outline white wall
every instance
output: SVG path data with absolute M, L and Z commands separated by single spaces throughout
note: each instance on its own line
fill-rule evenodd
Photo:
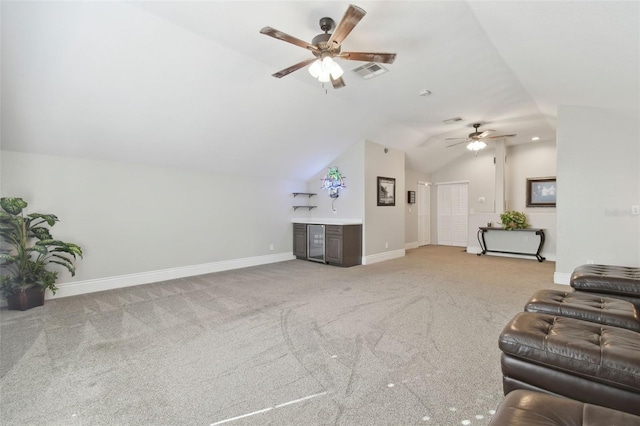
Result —
M 306 190 L 306 182 L 279 181 L 213 174 L 143 165 L 28 154 L 2 151 L 2 195 L 20 197 L 29 203 L 28 212 L 39 211 L 56 214 L 62 220 L 53 228 L 54 236 L 79 244 L 84 250 L 85 258 L 78 263 L 76 277 L 60 274 L 61 296 L 89 291 L 162 280 L 168 277 L 184 276 L 292 258 L 291 192 Z M 75 283 L 73 291 L 64 291 L 65 284 Z
M 558 192 L 557 208 L 558 226 L 557 264 L 555 282 L 566 282 L 574 268 L 591 260 L 596 263 L 635 266 L 640 266 L 640 215 L 633 215 L 631 209 L 633 205 L 640 205 L 640 121 L 637 111 L 629 113 L 600 108 L 564 106 L 559 108 L 557 137 L 558 149 L 558 170 L 557 174 Z
M 310 211 L 298 209 L 292 217 L 328 218 L 333 219 L 364 219 L 364 199 L 365 195 L 364 184 L 364 155 L 365 145 L 364 141 L 354 145 L 320 171 L 311 179 L 307 183 L 307 192 L 319 194 L 310 199 L 308 203 L 318 206 Z M 322 180 L 326 175 L 329 167 L 336 167 L 345 178 L 344 180 L 346 188 L 339 190 L 339 197 L 335 199 L 330 198 L 327 190 L 321 190 Z
M 526 207 L 526 178 L 555 177 L 557 168 L 557 152 L 555 140 L 545 141 L 535 142 L 507 147 L 507 158 L 505 168 L 506 174 L 505 197 L 506 206 L 507 210 L 515 210 L 527 213 L 548 213 L 555 214 L 555 208 L 543 207 Z
M 405 252 L 405 178 L 405 154 L 401 151 L 385 147 L 374 142 L 366 141 L 365 146 L 365 195 L 364 250 L 365 262 L 369 263 L 404 256 Z M 396 201 L 395 206 L 377 206 L 377 178 L 379 177 L 396 178 Z

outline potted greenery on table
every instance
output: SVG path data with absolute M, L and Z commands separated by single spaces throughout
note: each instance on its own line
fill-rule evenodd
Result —
M 0 297 L 7 300 L 9 309 L 25 310 L 35 306 L 40 306 L 44 304 L 44 291 L 49 288 L 55 295 L 57 288 L 55 284 L 59 272 L 47 269 L 48 265 L 55 264 L 65 267 L 74 277 L 75 273 L 74 262 L 77 256 L 82 257 L 82 249 L 77 245 L 54 239 L 48 229 L 60 220 L 53 214 L 32 213 L 26 215 L 22 212 L 28 205 L 23 199 L 6 197 L 0 199 L 0 237 L 2 241 L 0 248 L 0 266 L 2 270 L 0 277 Z
M 527 228 L 528 224 L 524 213 L 516 211 L 506 211 L 500 215 L 501 222 L 506 230 L 521 229 Z

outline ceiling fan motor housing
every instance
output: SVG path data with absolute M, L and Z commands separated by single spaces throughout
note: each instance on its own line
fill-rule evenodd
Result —
M 329 17 L 325 17 L 320 19 L 319 23 L 321 30 L 327 33 L 333 29 L 335 28 L 335 23 L 333 19 Z
M 330 40 L 331 34 L 326 33 L 315 36 L 310 43 L 318 47 L 319 51 L 311 51 L 317 57 L 323 57 L 323 52 L 325 55 L 334 56 L 340 53 L 341 49 L 340 45 L 329 46 L 327 42 Z

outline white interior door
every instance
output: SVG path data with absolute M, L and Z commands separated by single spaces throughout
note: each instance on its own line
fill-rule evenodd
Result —
M 419 246 L 427 245 L 431 243 L 430 236 L 431 232 L 430 227 L 430 191 L 431 187 L 424 185 L 419 185 L 417 193 L 418 213 L 418 242 Z
M 437 216 L 438 244 L 443 245 L 460 246 L 467 247 L 468 223 L 468 183 L 452 183 L 450 184 L 438 184 Z

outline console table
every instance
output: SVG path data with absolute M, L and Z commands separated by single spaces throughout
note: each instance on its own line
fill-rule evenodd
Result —
M 491 227 L 480 227 L 477 234 L 478 241 L 482 250 L 481 253 L 476 254 L 479 256 L 485 254 L 488 252 L 505 253 L 531 256 L 535 256 L 539 262 L 543 262 L 546 258 L 540 255 L 545 239 L 544 230 L 539 228 L 531 228 L 508 230 L 503 228 Z M 509 251 L 492 250 L 487 248 L 485 237 L 485 232 L 494 232 L 492 231 L 501 232 L 508 232 L 517 233 L 526 232 L 533 233 L 538 236 L 539 236 L 540 240 L 536 253 L 517 252 Z

